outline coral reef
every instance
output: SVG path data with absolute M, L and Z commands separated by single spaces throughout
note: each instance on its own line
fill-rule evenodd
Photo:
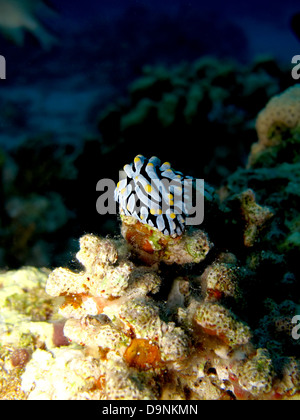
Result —
M 125 162 L 131 162 L 133 149 L 147 156 L 158 155 L 163 159 L 170 159 L 175 168 L 217 187 L 226 183 L 227 176 L 233 173 L 238 166 L 244 166 L 251 144 L 257 141 L 255 129 L 255 117 L 269 99 L 291 85 L 290 69 L 284 69 L 271 57 L 261 57 L 246 66 L 232 61 L 208 56 L 204 56 L 196 61 L 171 67 L 161 65 L 145 66 L 137 80 L 136 72 L 132 78 L 133 82 L 126 97 L 117 99 L 106 109 L 107 101 L 112 101 L 112 96 L 99 87 L 100 91 L 94 92 L 91 99 L 89 86 L 87 96 L 80 90 L 78 98 L 90 111 L 72 105 L 68 112 L 71 121 L 76 117 L 77 125 L 66 123 L 65 99 L 57 110 L 61 98 L 72 97 L 69 102 L 73 105 L 74 91 L 59 85 L 47 101 L 45 113 L 40 122 L 40 92 L 32 97 L 31 90 L 22 89 L 16 99 L 7 89 L 0 102 L 0 123 L 4 130 L 2 134 L 4 149 L 0 151 L 0 237 L 0 263 L 2 267 L 18 268 L 25 265 L 54 267 L 69 259 L 68 250 L 76 252 L 75 238 L 81 237 L 83 231 L 103 235 L 110 234 L 114 235 L 118 228 L 117 219 L 110 215 L 103 215 L 99 224 L 99 214 L 94 211 L 94 185 L 102 178 L 116 179 L 116 174 Z M 48 65 L 39 60 L 38 65 L 30 67 L 31 77 L 53 79 L 53 63 L 49 57 Z M 285 142 L 286 146 L 273 159 L 285 162 L 288 153 L 292 153 L 293 145 Z M 83 62 L 76 59 L 73 63 L 83 79 L 86 70 Z M 18 76 L 26 88 L 31 79 L 22 71 Z M 95 51 L 86 49 L 91 61 L 99 60 Z M 20 68 L 10 68 L 11 80 L 15 80 Z M 172 139 L 173 144 L 184 145 L 178 154 L 178 147 L 170 147 L 168 139 Z M 108 47 L 102 39 L 101 54 Z M 55 108 L 55 119 L 49 109 Z M 95 119 L 100 109 L 101 113 L 95 125 Z
M 264 159 L 258 159 L 247 168 L 238 168 L 218 191 L 205 184 L 205 217 L 201 227 L 188 226 L 177 236 L 167 235 L 158 228 L 139 221 L 135 214 L 121 215 L 121 235 L 106 238 L 87 233 L 79 239 L 80 248 L 76 255 L 79 264 L 68 268 L 56 268 L 50 273 L 30 267 L 0 275 L 1 332 L 1 379 L 6 385 L 12 376 L 18 384 L 18 398 L 37 399 L 128 399 L 132 400 L 179 399 L 191 400 L 208 399 L 279 399 L 300 398 L 300 342 L 292 336 L 292 318 L 299 313 L 299 172 L 299 133 L 294 125 L 286 136 L 286 130 L 278 131 L 274 147 L 289 143 L 289 150 L 284 161 L 271 145 L 263 149 Z M 269 124 L 269 115 L 262 113 L 258 117 L 262 126 Z M 62 328 L 70 344 L 61 338 Z M 47 294 L 40 292 L 45 286 Z M 42 309 L 37 313 L 36 304 Z
M 211 56 L 204 56 L 191 63 L 184 62 L 176 66 L 170 67 L 160 65 L 144 66 L 142 75 L 130 85 L 128 95 L 123 99 L 111 104 L 99 117 L 99 128 L 102 144 L 102 150 L 107 156 L 112 155 L 120 167 L 125 162 L 132 158 L 132 150 L 137 150 L 146 156 L 158 155 L 163 159 L 169 159 L 176 168 L 180 168 L 184 173 L 203 178 L 212 185 L 218 185 L 239 166 L 244 166 L 251 144 L 256 142 L 255 119 L 262 106 L 273 96 L 291 85 L 290 69 L 282 69 L 272 57 L 258 57 L 251 65 L 245 66 L 228 59 L 221 59 Z M 178 145 L 184 144 L 179 153 L 175 148 L 170 148 L 169 139 Z M 202 153 L 197 152 L 202 149 Z

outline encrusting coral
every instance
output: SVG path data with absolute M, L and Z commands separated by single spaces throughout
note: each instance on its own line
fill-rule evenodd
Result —
M 286 142 L 289 136 L 289 133 L 296 129 L 300 124 L 300 86 L 296 85 L 291 87 L 282 93 L 271 98 L 264 109 L 259 114 L 256 121 L 256 127 L 258 138 L 258 142 L 253 144 L 251 150 L 249 157 L 249 165 L 251 166 L 255 165 L 257 160 L 263 160 L 265 157 L 265 148 L 279 148 L 281 142 Z M 266 153 L 270 154 L 270 150 Z
M 193 315 L 194 320 L 196 324 L 201 326 L 204 331 L 209 335 L 217 336 L 218 337 L 227 344 L 233 347 L 240 345 L 247 344 L 251 337 L 250 328 L 242 322 L 240 322 L 227 308 L 217 303 L 207 302 L 200 305 Z

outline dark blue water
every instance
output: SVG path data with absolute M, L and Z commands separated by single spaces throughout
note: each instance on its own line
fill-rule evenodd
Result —
M 93 104 L 99 107 L 125 92 L 129 83 L 140 75 L 144 65 L 175 65 L 183 61 L 192 61 L 206 55 L 237 60 L 247 64 L 258 55 L 270 55 L 286 66 L 290 66 L 291 58 L 300 51 L 300 43 L 290 28 L 290 17 L 300 10 L 299 3 L 293 0 L 282 2 L 260 1 L 242 2 L 167 0 L 162 2 L 146 0 L 98 1 L 68 1 L 50 0 L 50 4 L 55 11 L 53 15 L 40 11 L 37 18 L 57 41 L 51 50 L 42 49 L 41 39 L 25 29 L 23 46 L 17 46 L 2 35 L 0 25 L 0 52 L 7 60 L 7 81 L 1 82 L 2 94 L 14 103 L 17 95 L 17 120 L 27 120 L 32 130 L 53 129 L 66 131 L 64 127 L 71 125 L 72 117 L 77 123 L 67 134 L 58 136 L 62 142 L 64 137 L 73 138 L 75 143 L 82 134 L 82 126 L 88 122 L 82 119 L 83 115 L 93 110 Z M 7 135 L 8 122 L 2 125 L 7 132 L 0 134 L 0 144 L 7 148 L 19 141 L 20 133 L 9 139 Z M 12 131 L 16 131 L 18 127 L 14 126 Z M 5 88 L 14 87 L 14 91 Z

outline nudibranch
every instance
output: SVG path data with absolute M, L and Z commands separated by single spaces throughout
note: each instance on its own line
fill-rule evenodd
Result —
M 157 229 L 165 235 L 176 237 L 182 235 L 185 229 L 185 222 L 191 208 L 192 202 L 192 185 L 194 178 L 190 176 L 185 176 L 180 172 L 173 170 L 169 162 L 161 163 L 160 159 L 156 157 L 152 157 L 148 159 L 141 155 L 137 155 L 132 163 L 125 165 L 123 175 L 118 183 L 114 193 L 114 198 L 119 204 L 121 215 L 130 216 L 136 219 L 141 223 Z

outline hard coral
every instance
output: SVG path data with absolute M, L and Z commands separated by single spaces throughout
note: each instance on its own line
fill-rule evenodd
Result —
M 121 231 L 123 236 L 129 244 L 132 250 L 146 263 L 150 265 L 162 261 L 168 264 L 175 264 L 197 263 L 204 260 L 213 245 L 205 231 L 199 230 L 184 233 L 183 236 L 174 238 L 165 235 L 155 228 L 145 225 L 141 225 L 137 220 L 132 217 L 122 217 L 122 229 Z
M 237 370 L 237 375 L 240 387 L 245 390 L 249 392 L 254 396 L 258 396 L 262 393 L 268 393 L 271 391 L 275 373 L 273 368 L 272 361 L 268 353 L 265 349 L 257 349 L 256 353 L 246 361 L 239 364 Z
M 67 320 L 64 330 L 64 334 L 72 341 L 91 347 L 96 346 L 100 347 L 104 350 L 107 349 L 124 352 L 125 348 L 130 344 L 130 338 L 127 336 L 108 319 L 97 317 L 86 316 L 83 321 L 72 318 Z
M 80 239 L 81 248 L 77 255 L 78 260 L 83 264 L 85 270 L 79 273 L 75 273 L 70 270 L 62 268 L 58 268 L 51 273 L 48 279 L 46 287 L 47 293 L 53 296 L 66 296 L 65 305 L 60 309 L 63 314 L 78 313 L 77 309 L 81 308 L 83 314 L 97 315 L 102 312 L 102 306 L 106 304 L 108 298 L 113 298 L 122 296 L 128 286 L 129 277 L 133 267 L 131 263 L 124 261 L 117 262 L 118 255 L 115 247 L 112 241 L 99 238 L 93 235 L 86 235 Z
M 267 105 L 259 114 L 256 121 L 256 128 L 259 140 L 257 143 L 253 144 L 249 158 L 249 164 L 250 166 L 254 165 L 266 148 L 272 148 L 287 138 L 287 132 L 296 127 L 300 124 L 300 85 L 295 85 L 282 93 L 271 98 Z
M 168 397 L 186 399 L 246 399 L 287 398 L 299 392 L 299 343 L 291 335 L 291 319 L 298 309 L 297 293 L 299 268 L 297 257 L 297 246 L 286 242 L 299 225 L 299 162 L 283 163 L 277 161 L 278 153 L 267 168 L 240 169 L 227 180 L 222 205 L 210 194 L 206 214 L 209 220 L 204 222 L 205 230 L 187 229 L 177 237 L 165 233 L 166 224 L 160 225 L 161 219 L 147 217 L 146 222 L 152 221 L 153 226 L 141 222 L 131 210 L 129 215 L 122 215 L 122 238 L 106 239 L 86 234 L 80 241 L 80 250 L 76 256 L 85 267 L 80 273 L 57 268 L 48 278 L 47 291 L 62 300 L 60 311 L 67 317 L 64 332 L 69 339 L 82 346 L 74 359 L 82 359 L 80 364 L 87 364 L 89 376 L 74 377 L 64 365 L 64 376 L 75 382 L 75 392 L 66 394 L 66 398 L 151 399 Z M 62 365 L 60 349 L 52 349 L 49 363 L 41 358 L 36 365 L 30 381 L 24 375 L 24 384 L 37 385 L 30 397 L 39 394 L 57 398 L 61 384 L 56 365 Z M 32 359 L 27 365 L 25 374 L 30 371 L 38 355 L 34 351 Z M 40 379 L 40 371 L 47 377 L 49 386 Z M 145 174 L 140 171 L 137 176 L 140 181 Z M 219 82 L 228 75 L 219 75 Z M 62 384 L 68 390 L 68 380 Z M 170 96 L 163 104 L 170 104 Z M 143 163 L 140 159 L 135 165 Z M 122 198 L 126 191 L 120 192 Z
M 11 358 L 11 362 L 14 367 L 16 367 L 23 368 L 28 362 L 30 358 L 30 354 L 29 354 L 28 350 L 24 349 L 16 349 L 12 354 Z
M 238 283 L 238 274 L 240 269 L 237 265 L 232 263 L 215 261 L 212 265 L 208 266 L 204 272 L 201 277 L 201 285 L 203 289 L 206 294 L 206 300 L 218 300 L 224 297 L 232 297 L 236 299 L 240 298 L 240 293 Z
M 26 370 L 22 376 L 22 390 L 26 392 L 29 400 L 47 400 L 51 399 L 58 400 L 83 399 L 97 399 L 101 398 L 101 392 L 94 386 L 101 374 L 100 361 L 90 356 L 85 356 L 80 349 L 58 348 L 52 352 L 38 349 L 33 353 L 32 358 L 27 365 Z
M 151 343 L 157 347 L 163 361 L 172 361 L 185 357 L 188 351 L 188 339 L 183 330 L 172 323 L 163 321 L 160 316 L 160 308 L 155 301 L 146 295 L 151 292 L 157 292 L 160 281 L 157 275 L 144 268 L 135 268 L 133 264 L 117 261 L 118 251 L 112 241 L 101 239 L 91 235 L 87 235 L 80 240 L 81 249 L 76 255 L 86 267 L 86 271 L 78 274 L 65 269 L 56 269 L 50 275 L 47 282 L 47 291 L 55 296 L 64 296 L 65 300 L 60 308 L 60 312 L 69 318 L 65 325 L 64 334 L 71 340 L 90 347 L 96 347 L 116 352 L 125 356 L 125 352 L 131 362 L 133 352 L 128 349 L 136 343 L 145 343 L 140 341 L 132 342 L 132 340 L 146 340 L 149 344 L 150 354 L 152 348 Z M 122 272 L 119 267 L 125 267 L 124 276 L 116 282 Z
M 300 391 L 300 361 L 294 357 L 285 358 L 281 374 L 283 380 L 277 382 L 279 383 L 274 385 L 277 393 L 281 395 L 294 395 Z
M 152 368 L 159 364 L 160 360 L 161 360 L 160 351 L 157 345 L 145 339 L 139 339 L 135 338 L 127 348 L 124 354 L 124 358 L 129 366 L 132 366 L 143 370 L 147 369 Z
M 237 197 L 241 204 L 241 210 L 242 216 L 244 223 L 244 233 L 243 231 L 244 245 L 248 247 L 252 247 L 259 237 L 259 233 L 265 226 L 268 220 L 272 218 L 273 214 L 271 210 L 267 207 L 263 207 L 256 203 L 255 194 L 251 189 L 244 191 L 239 195 Z
M 222 305 L 210 302 L 206 302 L 199 305 L 196 309 L 193 315 L 194 321 L 198 325 L 209 335 L 215 336 L 230 346 L 233 347 L 239 346 L 248 343 L 251 337 L 251 331 L 248 325 L 241 321 L 229 310 Z

